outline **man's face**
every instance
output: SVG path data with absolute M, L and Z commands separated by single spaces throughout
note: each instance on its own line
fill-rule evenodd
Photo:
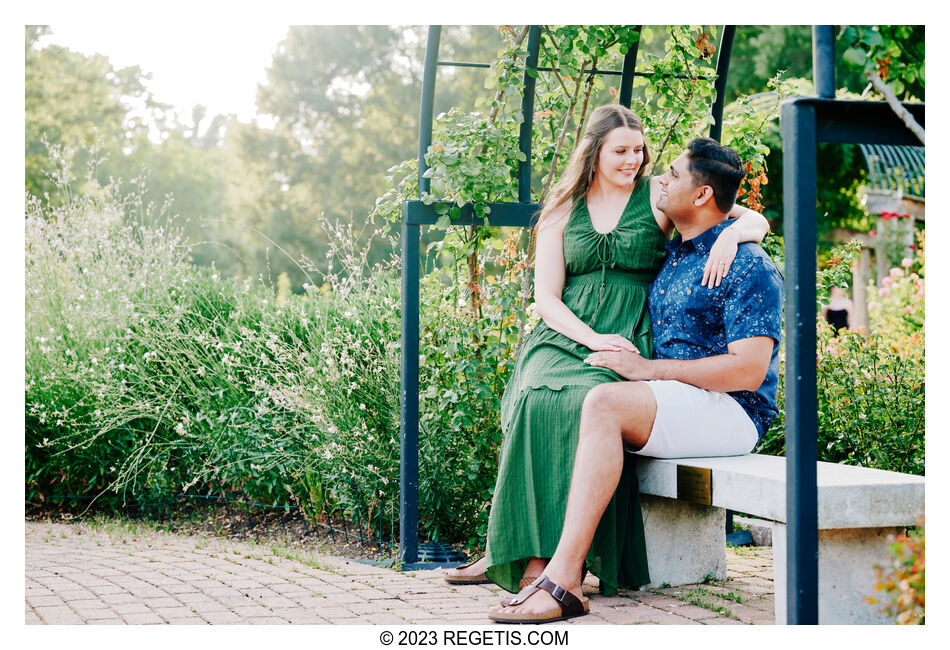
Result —
M 688 170 L 689 161 L 685 151 L 671 164 L 670 169 L 658 178 L 661 188 L 660 196 L 657 201 L 657 208 L 670 218 L 688 215 L 695 207 L 694 201 L 698 197 L 701 188 L 694 183 L 692 176 Z

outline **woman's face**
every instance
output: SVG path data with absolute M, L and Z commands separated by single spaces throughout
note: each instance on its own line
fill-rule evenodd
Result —
M 628 186 L 632 185 L 643 163 L 645 143 L 641 132 L 627 127 L 617 127 L 608 133 L 599 153 L 594 176 L 599 176 L 601 181 L 620 186 Z

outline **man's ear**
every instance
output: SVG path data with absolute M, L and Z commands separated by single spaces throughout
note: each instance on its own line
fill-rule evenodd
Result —
M 702 207 L 710 201 L 714 201 L 714 193 L 712 188 L 708 185 L 700 186 L 698 194 L 694 197 L 694 205 L 697 207 Z

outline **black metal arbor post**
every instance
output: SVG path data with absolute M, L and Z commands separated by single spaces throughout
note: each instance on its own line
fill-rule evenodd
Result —
M 816 263 L 817 145 L 818 141 L 835 143 L 920 144 L 914 136 L 885 102 L 842 101 L 834 99 L 834 27 L 814 26 L 814 78 L 818 98 L 799 98 L 782 105 L 781 132 L 783 144 L 786 277 L 786 464 L 787 556 L 787 623 L 792 624 L 818 624 L 817 428 L 816 351 Z M 924 105 L 904 105 L 920 124 L 924 125 Z

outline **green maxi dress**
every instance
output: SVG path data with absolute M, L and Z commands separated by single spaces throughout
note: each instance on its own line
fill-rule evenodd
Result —
M 549 328 L 542 319 L 524 341 L 501 403 L 503 440 L 487 535 L 487 577 L 508 591 L 516 592 L 530 557 L 552 558 L 561 534 L 576 448 L 582 404 L 588 391 L 598 384 L 623 380 L 615 372 L 583 363 L 592 350 Z M 652 340 L 647 302 L 648 288 L 666 257 L 666 239 L 651 211 L 649 178 L 643 177 L 637 183 L 616 227 L 610 233 L 599 233 L 593 227 L 584 197 L 575 202 L 562 238 L 567 277 L 561 299 L 570 310 L 599 334 L 621 334 L 633 342 L 644 356 L 652 356 Z M 587 557 L 587 569 L 599 578 L 606 594 L 614 593 L 618 586 L 633 588 L 649 583 L 637 479 L 631 458 L 627 456 L 619 485 L 599 524 Z

